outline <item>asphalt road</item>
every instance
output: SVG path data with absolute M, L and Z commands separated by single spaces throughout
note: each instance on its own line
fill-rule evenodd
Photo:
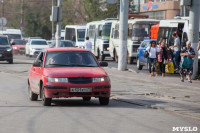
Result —
M 168 133 L 172 132 L 173 127 L 196 127 L 199 125 L 199 121 L 174 114 L 158 110 L 151 109 L 136 105 L 123 102 L 116 101 L 111 99 L 109 106 L 103 106 L 99 105 L 98 99 L 93 99 L 89 102 L 83 102 L 80 98 L 60 99 L 55 100 L 51 107 L 43 107 L 41 101 L 32 102 L 28 100 L 27 83 L 27 79 L 28 71 L 31 65 L 30 60 L 32 61 L 34 59 L 21 56 L 15 56 L 14 64 L 8 64 L 5 62 L 0 62 L 0 109 L 0 133 L 62 133 L 66 132 L 69 133 L 113 133 L 131 133 L 135 132 L 140 133 Z M 115 80 L 111 83 L 114 84 Z M 113 61 L 113 65 L 116 65 Z

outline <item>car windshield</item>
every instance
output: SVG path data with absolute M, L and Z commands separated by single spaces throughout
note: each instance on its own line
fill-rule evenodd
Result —
M 41 41 L 33 40 L 31 44 L 32 45 L 48 45 L 46 41 Z
M 50 51 L 49 53 L 48 51 L 45 62 L 45 67 L 77 67 L 98 67 L 98 65 L 96 61 L 90 52 L 86 51 Z
M 102 36 L 110 36 L 111 26 L 111 24 L 105 24 L 103 27 L 102 32 Z
M 61 41 L 60 43 L 60 47 L 74 47 L 74 43 L 70 41 Z
M 6 37 L 0 37 L 0 45 L 9 45 L 8 40 Z
M 85 41 L 85 29 L 78 29 L 77 32 L 77 37 L 78 41 L 82 41 L 81 42 Z
M 25 45 L 26 43 L 26 41 L 24 40 L 14 40 L 15 45 Z

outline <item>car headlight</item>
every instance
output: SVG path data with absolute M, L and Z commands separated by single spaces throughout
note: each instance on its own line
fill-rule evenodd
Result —
M 12 51 L 12 48 L 8 48 L 7 50 L 8 52 Z
M 109 77 L 95 77 L 94 79 L 93 77 L 93 82 L 109 82 L 110 78 L 109 80 Z
M 48 77 L 48 82 L 59 83 L 63 82 L 66 83 L 68 82 L 68 78 L 54 78 Z
M 12 47 L 15 49 L 17 49 L 17 47 Z

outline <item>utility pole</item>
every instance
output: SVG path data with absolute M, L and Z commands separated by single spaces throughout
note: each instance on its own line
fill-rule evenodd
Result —
M 0 1 L 2 2 L 2 11 L 1 18 L 5 17 L 4 16 L 4 0 Z M 3 19 L 2 21 L 1 27 L 2 29 L 2 35 L 3 33 Z
M 61 30 L 62 16 L 62 0 L 57 0 L 58 12 L 58 19 L 56 27 L 56 47 L 58 47 L 60 43 Z
M 118 70 L 125 71 L 127 68 L 127 45 L 128 29 L 128 12 L 129 4 L 129 0 L 120 0 L 120 16 L 119 33 L 119 41 L 120 39 L 119 46 L 119 55 L 118 66 Z
M 194 79 L 196 75 L 197 73 L 198 75 L 198 53 L 197 48 L 199 41 L 199 11 L 200 1 L 198 0 L 192 0 L 192 5 L 190 6 L 189 19 L 190 20 L 189 23 L 189 42 L 190 40 L 192 44 L 192 48 L 194 48 L 196 56 L 195 54 L 195 56 L 193 66 L 193 73 L 192 78 Z
M 24 23 L 24 0 L 21 0 L 21 23 L 20 27 L 21 25 L 21 31 L 23 36 Z
M 54 40 L 55 39 L 54 34 L 54 21 L 52 21 L 52 40 Z M 54 0 L 52 0 L 52 8 L 54 5 Z

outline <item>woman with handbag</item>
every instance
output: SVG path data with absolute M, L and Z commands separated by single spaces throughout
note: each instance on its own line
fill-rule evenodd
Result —
M 164 37 L 162 41 L 160 45 L 159 43 L 160 51 L 158 54 L 158 59 L 160 70 L 162 74 L 163 78 L 165 75 L 165 67 L 167 63 L 168 65 L 168 60 L 172 58 L 171 57 L 169 51 L 165 42 L 165 38 Z
M 149 71 L 150 75 L 149 74 L 150 77 L 155 76 L 154 71 L 155 73 L 155 68 L 157 56 L 156 57 L 157 52 L 160 52 L 160 50 L 157 46 L 155 41 L 152 41 L 150 44 L 150 46 L 146 48 L 146 51 L 150 52 L 149 53 L 149 55 L 147 59 L 149 67 Z M 153 63 L 153 68 L 151 71 L 152 65 Z
M 188 80 L 191 84 L 192 83 L 191 78 L 191 77 L 193 73 L 193 59 L 191 59 L 195 57 L 195 52 L 193 48 L 191 47 L 191 43 L 192 42 L 188 41 L 186 43 L 186 49 L 182 50 L 180 56 L 182 57 L 181 68 L 179 72 L 180 72 L 181 77 L 181 81 L 184 82 L 184 78 L 187 74 L 188 76 Z

